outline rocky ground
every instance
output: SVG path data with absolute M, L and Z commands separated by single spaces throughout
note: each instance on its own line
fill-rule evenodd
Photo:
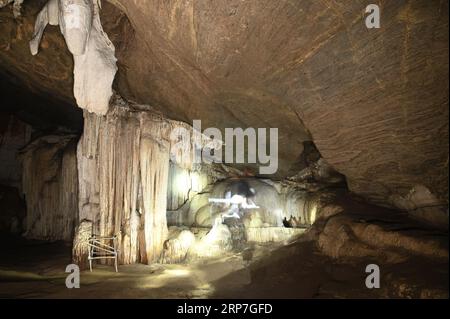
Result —
M 112 267 L 104 265 L 96 265 L 93 272 L 81 271 L 81 289 L 66 289 L 64 268 L 70 263 L 70 245 L 63 242 L 48 243 L 8 237 L 1 238 L 0 243 L 2 253 L 0 259 L 0 297 L 5 298 L 309 298 L 448 298 L 448 233 L 417 225 L 403 216 L 383 215 L 383 210 L 377 210 L 378 214 L 367 214 L 370 207 L 353 202 L 352 206 L 341 205 L 339 209 L 329 209 L 330 214 L 322 216 L 309 231 L 286 243 L 250 245 L 243 251 L 226 254 L 217 258 L 203 259 L 189 264 L 167 265 L 160 264 L 146 265 L 140 264 L 119 266 L 119 273 L 115 273 Z M 375 263 L 380 267 L 380 289 L 368 289 L 365 284 L 366 276 L 366 265 Z M 366 209 L 364 219 L 356 218 L 358 209 Z M 369 227 L 362 232 L 359 227 Z M 396 246 L 400 241 L 402 248 Z

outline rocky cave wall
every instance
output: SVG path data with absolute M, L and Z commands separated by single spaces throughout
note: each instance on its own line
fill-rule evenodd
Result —
M 382 25 L 380 29 L 367 30 L 364 21 L 364 9 L 371 1 L 335 1 L 331 2 L 305 1 L 234 1 L 223 3 L 162 1 L 130 3 L 126 0 L 113 0 L 127 15 L 135 29 L 139 45 L 130 50 L 127 74 L 129 95 L 134 98 L 159 102 L 154 104 L 188 120 L 199 117 L 217 127 L 222 121 L 231 126 L 257 127 L 263 123 L 280 128 L 280 157 L 287 168 L 301 152 L 300 142 L 311 138 L 325 160 L 346 177 L 351 190 L 378 204 L 399 207 L 395 196 L 406 196 L 414 188 L 425 187 L 446 205 L 448 201 L 448 1 L 388 1 L 382 3 Z M 138 57 L 153 57 L 143 68 Z
M 42 239 L 62 239 L 69 240 L 73 233 L 73 224 L 70 220 L 73 216 L 72 212 L 68 212 L 67 225 L 63 215 L 65 210 L 71 210 L 76 207 L 57 199 L 67 187 L 68 194 L 74 191 L 72 185 L 57 176 L 70 174 L 77 175 L 76 171 L 63 173 L 56 167 L 61 160 L 60 155 L 64 150 L 66 138 L 76 140 L 77 130 L 81 127 L 77 109 L 54 99 L 28 91 L 24 85 L 11 79 L 0 78 L 0 90 L 2 94 L 2 99 L 0 115 L 0 203 L 1 210 L 0 219 L 0 227 L 2 232 L 20 235 L 24 233 L 31 224 L 27 225 L 26 212 L 27 196 L 23 193 L 27 185 L 23 186 L 23 157 L 19 154 L 25 150 L 27 158 L 31 158 L 29 164 L 38 159 L 46 151 L 39 148 L 48 148 L 48 144 L 35 141 L 44 137 L 49 137 L 55 150 L 54 162 L 34 164 L 28 167 L 27 178 L 32 177 L 41 181 L 32 183 L 35 187 L 41 187 L 35 191 L 41 194 L 50 183 L 57 183 L 59 188 L 55 194 L 54 203 L 50 203 L 49 195 L 42 199 L 43 203 L 38 203 L 36 197 L 30 194 L 30 189 L 26 189 L 31 201 L 31 215 L 32 223 L 41 223 L 37 227 L 42 230 L 31 231 L 34 237 Z M 55 176 L 51 181 L 45 180 L 41 171 L 45 169 L 46 164 L 50 174 Z M 47 227 L 49 232 L 43 230 L 42 222 L 36 222 L 38 218 L 54 224 Z M 71 165 L 65 161 L 64 169 L 69 171 Z M 65 158 L 76 155 L 68 152 Z M 31 150 L 26 146 L 34 142 Z M 55 218 L 50 217 L 56 213 Z M 76 165 L 71 167 L 76 169 Z
M 424 187 L 445 207 L 448 201 L 448 26 L 448 1 L 390 1 L 382 4 L 382 29 L 368 30 L 364 23 L 364 8 L 370 1 L 357 2 L 339 1 L 331 3 L 312 1 L 234 1 L 225 3 L 160 1 L 142 2 L 114 0 L 115 7 L 104 1 L 101 16 L 105 31 L 116 45 L 116 53 L 120 66 L 116 88 L 125 98 L 156 107 L 170 117 L 188 122 L 201 117 L 205 126 L 224 127 L 258 127 L 263 126 L 280 127 L 280 175 L 285 176 L 302 152 L 304 140 L 313 140 L 324 160 L 347 178 L 351 190 L 378 204 L 404 209 L 398 198 L 408 198 L 409 193 Z M 65 45 L 52 29 L 43 35 L 42 50 L 34 59 L 17 58 L 28 54 L 28 40 L 32 38 L 35 18 L 45 1 L 27 1 L 22 6 L 22 17 L 16 21 L 8 8 L 2 9 L 2 24 L 0 60 L 3 69 L 27 81 L 30 86 L 71 100 L 72 68 Z M 53 66 L 49 72 L 45 65 Z
M 291 177 L 306 151 L 305 142 L 317 146 L 316 168 L 303 170 L 289 180 L 296 183 L 319 172 L 341 181 L 344 176 L 350 190 L 377 204 L 405 209 L 421 219 L 448 225 L 448 21 L 448 3 L 444 1 L 404 1 L 383 3 L 383 29 L 368 31 L 363 22 L 365 5 L 338 1 L 332 4 L 313 1 L 293 3 L 289 1 L 233 1 L 228 4 L 199 2 L 156 1 L 150 2 L 111 1 L 116 7 L 106 4 L 105 35 L 101 23 L 98 2 L 80 1 L 81 5 L 90 3 L 79 17 L 92 37 L 66 27 L 65 1 L 52 1 L 26 2 L 20 19 L 12 19 L 12 13 L 1 10 L 5 32 L 0 33 L 2 73 L 13 74 L 30 87 L 52 93 L 65 100 L 72 99 L 72 88 L 78 105 L 97 114 L 84 111 L 85 128 L 77 150 L 79 194 L 78 205 L 80 221 L 88 221 L 96 235 L 119 235 L 121 263 L 156 262 L 167 235 L 166 210 L 182 210 L 188 200 L 201 202 L 192 182 L 193 167 L 172 153 L 173 142 L 167 133 L 172 127 L 187 125 L 172 121 L 154 111 L 188 122 L 200 118 L 204 124 L 219 127 L 280 127 L 280 170 L 275 178 Z M 281 211 L 276 221 L 265 221 L 274 216 L 257 216 L 256 223 L 280 226 L 280 219 L 294 216 L 311 224 L 318 209 L 309 192 L 268 183 L 260 188 L 273 188 L 264 199 L 271 211 Z M 50 156 L 47 149 L 39 147 L 25 162 L 29 179 L 26 183 L 32 206 L 31 220 L 26 221 L 31 234 L 51 238 L 57 232 L 45 229 L 39 222 L 44 218 L 30 187 L 47 190 L 54 186 L 30 158 Z M 112 81 L 116 70 L 115 49 L 106 35 L 110 31 L 119 48 L 116 52 L 121 67 L 115 87 L 125 98 L 142 104 L 129 103 L 117 97 L 108 105 Z M 210 208 L 204 205 L 187 217 L 187 225 L 211 226 Z M 26 68 L 28 59 L 19 59 L 31 38 L 32 53 L 42 50 L 31 65 L 42 66 Z M 46 23 L 59 24 L 66 43 L 51 30 L 48 35 L 42 33 Z M 46 208 L 65 207 L 66 201 L 45 201 Z M 68 232 L 67 222 L 57 222 L 63 238 Z M 177 190 L 178 177 L 186 178 L 185 190 Z M 64 184 L 67 180 L 58 174 L 50 178 Z M 75 244 L 74 258 L 81 258 L 82 251 Z M 69 53 L 73 55 L 76 64 L 66 63 Z M 64 176 L 64 168 L 50 170 Z M 199 190 L 211 182 L 203 179 Z M 183 214 L 174 220 L 185 222 Z M 54 66 L 50 73 L 45 66 L 50 64 Z M 71 79 L 72 66 L 75 78 Z
M 76 151 L 76 136 L 47 135 L 33 141 L 21 150 L 22 174 L 22 189 L 27 205 L 27 212 L 24 236 L 28 238 L 48 240 L 62 240 L 71 241 L 74 235 L 74 230 L 78 222 L 78 181 Z
M 255 195 L 250 199 L 259 207 L 246 210 L 243 215 L 243 222 L 246 228 L 295 227 L 307 227 L 311 226 L 320 213 L 321 201 L 337 193 L 336 190 L 324 189 L 320 191 L 309 191 L 294 184 L 290 184 L 252 177 L 228 175 L 222 179 L 217 179 L 203 188 L 202 192 L 194 194 L 186 203 L 177 210 L 168 212 L 168 225 L 177 226 L 198 227 L 211 228 L 216 218 L 229 207 L 223 204 L 211 203 L 210 198 L 221 199 L 226 198 L 226 193 L 235 189 L 235 185 L 243 182 L 247 184 L 255 191 Z M 285 221 L 292 221 L 295 220 L 294 224 L 288 225 Z
M 21 187 L 21 166 L 17 156 L 20 149 L 22 148 L 30 141 L 33 130 L 31 126 L 18 119 L 18 118 L 10 114 L 1 114 L 0 119 L 0 185 L 4 185 L 14 187 L 20 189 Z
M 112 84 L 117 70 L 115 52 L 115 48 L 103 30 L 100 18 L 100 1 L 68 0 L 49 0 L 38 14 L 36 19 L 33 37 L 30 42 L 30 49 L 33 56 L 38 53 L 43 34 L 47 24 L 55 26 L 59 25 L 61 33 L 64 37 L 68 49 L 73 56 L 74 64 L 74 85 L 73 92 L 78 106 L 98 114 L 104 115 L 108 111 L 110 99 L 112 95 Z
M 23 231 L 23 226 L 26 210 L 25 204 L 21 194 L 22 169 L 18 155 L 19 150 L 25 146 L 30 141 L 33 130 L 31 126 L 11 114 L 5 113 L 0 113 L 0 205 L 1 209 L 0 214 L 0 232 L 8 233 L 19 234 Z

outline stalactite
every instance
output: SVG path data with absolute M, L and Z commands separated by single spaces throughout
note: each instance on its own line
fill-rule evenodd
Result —
M 73 236 L 73 231 L 78 219 L 78 181 L 76 165 L 75 136 L 53 136 L 41 137 L 30 144 L 22 151 L 21 155 L 23 168 L 22 185 L 27 204 L 27 210 L 26 237 L 31 238 L 51 240 L 71 240 Z
M 192 170 L 192 163 L 191 151 L 194 147 L 192 139 L 180 139 L 174 132 L 184 130 L 188 132 L 193 129 L 185 123 L 169 120 L 159 114 L 146 111 L 138 111 L 136 106 L 116 97 L 112 101 L 111 109 L 104 117 L 84 111 L 85 124 L 83 135 L 78 146 L 78 165 L 80 189 L 79 212 L 80 219 L 90 220 L 93 224 L 93 232 L 101 236 L 117 235 L 119 246 L 119 262 L 126 264 L 138 262 L 151 263 L 158 260 L 162 251 L 163 244 L 168 234 L 166 218 L 169 171 L 169 164 L 171 160 L 184 169 Z
M 299 191 L 294 189 L 287 191 L 284 195 L 284 212 L 283 217 L 289 220 L 294 217 L 300 224 L 305 225 L 311 225 L 315 220 L 315 215 L 317 211 L 317 203 L 315 203 L 314 198 L 308 192 L 304 191 Z
M 74 58 L 74 93 L 78 106 L 91 112 L 103 115 L 107 113 L 112 92 L 112 84 L 117 70 L 114 46 L 107 36 L 102 27 L 99 14 L 100 8 L 98 0 L 49 0 L 37 17 L 34 34 L 30 44 L 30 50 L 33 55 L 37 55 L 44 30 L 47 24 L 59 25 L 69 50 Z
M 284 205 L 283 216 L 288 221 L 292 222 L 293 217 L 297 225 L 291 225 L 295 227 L 299 226 L 304 227 L 313 225 L 318 218 L 324 214 L 323 209 L 336 195 L 331 191 L 308 192 L 291 186 L 282 186 L 282 196 Z
M 189 199 L 189 193 L 191 189 L 191 180 L 189 171 L 181 168 L 177 165 L 172 162 L 171 161 L 169 169 L 168 187 L 167 208 L 170 212 L 178 209 Z
M 167 231 L 166 210 L 167 186 L 169 159 L 169 150 L 166 145 L 161 144 L 150 136 L 142 137 L 140 154 L 141 156 L 141 173 L 142 196 L 144 212 L 143 218 L 144 228 L 144 233 L 141 239 L 141 262 L 148 263 L 155 261 L 159 258 L 164 242 L 167 238 L 168 230 Z

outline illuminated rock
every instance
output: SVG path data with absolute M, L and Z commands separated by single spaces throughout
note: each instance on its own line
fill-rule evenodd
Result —
M 104 1 L 102 12 L 123 11 L 120 16 L 106 13 L 102 18 L 106 33 L 117 30 L 116 46 L 123 44 L 119 51 L 123 67 L 117 84 L 121 94 L 142 104 L 150 104 L 167 115 L 188 122 L 201 117 L 206 125 L 216 127 L 266 127 L 270 118 L 270 126 L 280 127 L 280 174 L 285 177 L 303 151 L 305 141 L 312 141 L 328 165 L 345 176 L 352 191 L 382 205 L 393 206 L 391 195 L 406 196 L 415 185 L 423 185 L 440 201 L 448 202 L 448 152 L 445 146 L 448 139 L 448 71 L 448 17 L 440 13 L 448 11 L 448 3 L 422 0 L 410 4 L 405 2 L 388 2 L 383 11 L 392 13 L 382 17 L 382 29 L 368 31 L 364 23 L 363 6 L 358 2 L 328 6 L 323 3 L 279 1 L 266 5 L 262 1 L 238 2 L 233 10 L 236 14 L 229 16 L 226 3 L 211 7 L 206 2 L 195 6 L 190 2 L 183 5 L 175 1 L 160 6 L 160 1 L 135 2 L 124 0 L 114 0 L 115 7 Z M 67 100 L 72 98 L 71 58 L 65 50 L 47 50 L 37 59 L 26 59 L 24 43 L 31 38 L 31 19 L 25 15 L 21 17 L 24 28 L 18 29 L 9 10 L 3 10 L 2 21 L 5 30 L 0 41 L 5 50 L 0 51 L 2 66 L 31 87 Z M 49 32 L 46 45 L 60 48 L 60 39 Z M 43 1 L 26 1 L 24 7 L 34 13 Z M 251 36 L 256 29 L 274 36 L 270 41 Z M 269 16 L 271 23 L 264 23 L 260 16 Z M 50 78 L 46 66 L 50 66 L 54 76 Z M 284 33 L 278 30 L 293 30 Z M 173 15 L 167 12 L 181 12 Z
M 180 156 L 179 140 L 171 132 L 182 129 L 189 131 L 191 127 L 184 123 L 170 120 L 157 113 L 134 110 L 140 107 L 126 102 L 116 95 L 112 102 L 111 110 L 104 117 L 84 111 L 85 123 L 83 135 L 79 143 L 77 152 L 80 195 L 79 200 L 79 219 L 87 219 L 93 222 L 95 232 L 101 236 L 118 235 L 120 263 L 128 264 L 137 262 L 152 263 L 159 259 L 168 235 L 166 214 L 167 206 L 167 193 L 169 178 L 169 161 L 181 160 L 178 164 L 187 167 L 194 164 L 185 160 L 196 146 L 194 141 L 185 141 L 189 144 L 182 149 L 190 153 Z
M 47 24 L 55 25 L 59 24 L 61 32 L 64 36 L 68 48 L 74 59 L 74 86 L 73 90 L 78 106 L 100 115 L 104 115 L 108 112 L 109 102 L 112 95 L 112 84 L 117 70 L 114 46 L 108 38 L 101 25 L 99 13 L 100 9 L 97 0 L 50 0 L 39 13 L 36 20 L 33 38 L 30 42 L 30 50 L 33 55 L 37 55 L 44 30 Z
M 214 222 L 213 226 L 208 233 L 194 244 L 192 248 L 189 252 L 188 258 L 193 259 L 200 257 L 214 257 L 221 256 L 222 253 L 228 252 L 232 250 L 233 246 L 232 234 L 228 226 L 222 223 L 222 220 L 219 216 Z
M 187 255 L 189 250 L 195 242 L 196 239 L 194 234 L 188 230 L 181 230 L 177 228 L 171 227 L 169 230 L 169 238 L 165 241 L 164 245 L 164 249 L 160 261 L 162 263 L 181 263 L 185 261 Z
M 411 216 L 434 226 L 448 230 L 449 218 L 448 208 L 445 202 L 438 199 L 429 189 L 422 185 L 416 185 L 404 196 L 393 196 L 390 198 L 393 203 L 397 207 L 409 212 Z
M 265 243 L 276 242 L 282 242 L 287 241 L 305 232 L 305 229 L 297 228 L 275 227 L 251 227 L 245 229 L 248 242 Z

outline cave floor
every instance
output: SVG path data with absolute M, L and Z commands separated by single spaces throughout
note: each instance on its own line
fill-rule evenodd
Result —
M 0 246 L 2 253 L 0 259 L 0 298 L 368 298 L 403 297 L 411 296 L 411 289 L 418 288 L 422 285 L 437 287 L 442 291 L 448 291 L 448 263 L 438 264 L 419 259 L 411 259 L 404 263 L 383 266 L 383 278 L 399 278 L 388 285 L 394 292 L 384 289 L 366 289 L 365 284 L 365 264 L 359 262 L 345 263 L 335 263 L 325 256 L 318 253 L 311 242 L 303 242 L 282 246 L 278 244 L 254 246 L 242 252 L 190 264 L 180 265 L 146 265 L 140 264 L 119 266 L 119 273 L 114 272 L 113 267 L 104 265 L 95 265 L 93 272 L 81 271 L 80 289 L 68 289 L 65 285 L 65 268 L 70 262 L 70 245 L 63 242 L 48 243 L 9 237 L 1 237 Z M 287 261 L 295 258 L 295 263 Z M 406 281 L 407 285 L 401 285 Z

